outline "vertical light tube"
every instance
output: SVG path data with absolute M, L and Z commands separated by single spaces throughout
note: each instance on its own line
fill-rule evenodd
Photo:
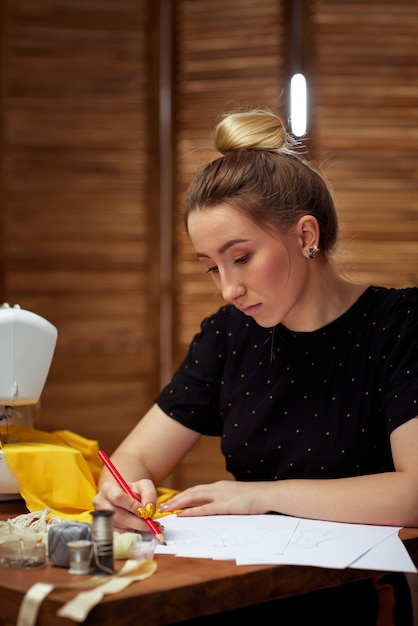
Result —
M 291 77 L 290 94 L 290 99 L 291 103 L 290 110 L 290 120 L 292 133 L 299 138 L 306 133 L 307 127 L 307 89 L 305 76 L 300 73 L 296 73 Z
M 306 134 L 308 125 L 308 101 L 307 92 L 308 88 L 306 78 L 306 68 L 307 40 L 309 33 L 305 32 L 306 22 L 310 14 L 309 10 L 310 0 L 287 0 L 287 7 L 290 12 L 290 33 L 291 41 L 290 56 L 290 89 L 289 116 L 290 128 L 293 135 L 297 137 L 301 137 Z

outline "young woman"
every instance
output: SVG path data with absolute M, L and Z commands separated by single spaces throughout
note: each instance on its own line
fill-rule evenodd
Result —
M 222 155 L 204 167 L 192 182 L 186 197 L 185 224 L 199 260 L 227 303 L 203 322 L 182 364 L 153 406 L 111 456 L 143 503 L 156 502 L 156 489 L 203 434 L 219 437 L 227 468 L 235 480 L 192 486 L 164 504 L 164 511 L 183 510 L 183 516 L 278 513 L 307 518 L 368 524 L 418 527 L 418 288 L 393 289 L 354 283 L 339 272 L 333 258 L 338 238 L 338 223 L 332 195 L 323 176 L 292 143 L 279 117 L 266 109 L 237 111 L 223 117 L 215 129 L 215 146 Z M 114 509 L 116 528 L 144 530 L 144 522 L 136 516 L 137 503 L 123 492 L 104 469 L 94 507 Z

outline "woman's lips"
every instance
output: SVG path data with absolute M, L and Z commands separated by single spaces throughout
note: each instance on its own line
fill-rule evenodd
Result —
M 258 312 L 262 305 L 259 303 L 257 304 L 246 307 L 241 308 L 242 312 L 247 315 L 249 316 L 253 316 Z

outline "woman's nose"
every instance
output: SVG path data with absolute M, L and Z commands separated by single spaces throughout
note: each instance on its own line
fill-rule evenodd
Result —
M 222 282 L 222 296 L 226 302 L 234 302 L 236 299 L 245 294 L 245 286 L 240 282 L 232 280 L 225 280 L 225 278 Z

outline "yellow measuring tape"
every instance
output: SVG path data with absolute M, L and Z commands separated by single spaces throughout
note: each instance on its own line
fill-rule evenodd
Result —
M 79 589 L 83 590 L 59 609 L 56 614 L 61 617 L 66 617 L 78 623 L 84 622 L 92 608 L 100 602 L 104 595 L 118 593 L 134 582 L 148 578 L 157 570 L 157 563 L 153 560 L 127 560 L 121 570 L 112 576 L 94 576 L 82 581 L 55 585 L 47 583 L 36 583 L 27 591 L 20 607 L 16 626 L 35 626 L 40 607 L 43 601 L 52 590 Z

